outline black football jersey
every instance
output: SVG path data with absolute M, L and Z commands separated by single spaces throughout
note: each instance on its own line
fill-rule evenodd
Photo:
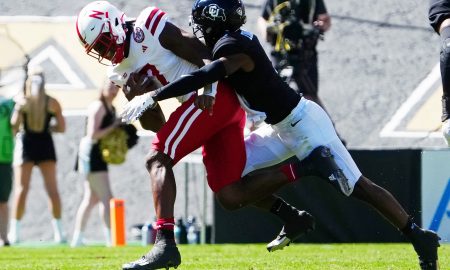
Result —
M 213 51 L 213 56 L 214 60 L 218 59 L 225 56 L 241 53 L 248 55 L 253 61 L 255 65 L 254 69 L 250 72 L 239 70 L 228 76 L 225 80 L 238 94 L 244 97 L 251 109 L 267 113 L 266 122 L 270 124 L 276 124 L 285 118 L 296 106 L 300 100 L 301 96 L 294 90 L 277 74 L 257 37 L 251 33 L 243 30 L 225 34 L 215 45 Z

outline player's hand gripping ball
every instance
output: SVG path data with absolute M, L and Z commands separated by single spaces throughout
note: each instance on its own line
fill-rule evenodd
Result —
M 156 90 L 159 86 L 156 80 L 156 78 L 146 73 L 136 72 L 132 72 L 129 76 L 124 88 L 124 93 L 127 99 L 130 100 L 136 96 L 142 95 L 149 92 Z

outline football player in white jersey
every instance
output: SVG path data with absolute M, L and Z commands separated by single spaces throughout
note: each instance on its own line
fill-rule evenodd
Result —
M 174 205 L 176 194 L 176 186 L 172 168 L 181 158 L 203 145 L 203 160 L 206 168 L 208 183 L 223 206 L 231 210 L 240 208 L 251 203 L 276 215 L 284 221 L 284 237 L 280 249 L 296 238 L 314 228 L 314 218 L 305 211 L 299 211 L 277 197 L 270 195 L 281 186 L 298 178 L 293 172 L 290 164 L 282 166 L 278 169 L 245 177 L 245 181 L 240 181 L 244 171 L 248 173 L 252 168 L 261 166 L 253 164 L 257 159 L 247 160 L 246 149 L 259 142 L 249 142 L 244 145 L 243 130 L 245 123 L 245 113 L 241 108 L 236 95 L 226 84 L 220 82 L 211 86 L 203 96 L 197 96 L 196 91 L 178 99 L 184 103 L 171 114 L 166 124 L 164 122 L 160 107 L 157 105 L 146 111 L 140 119 L 143 127 L 157 132 L 156 137 L 152 143 L 152 150 L 147 159 L 147 168 L 150 175 L 158 228 L 156 242 L 151 251 L 141 259 L 124 265 L 122 269 L 155 269 L 178 266 L 182 261 L 174 240 Z M 211 57 L 209 50 L 194 36 L 178 28 L 170 22 L 166 13 L 155 7 L 144 9 L 135 20 L 126 17 L 124 13 L 106 1 L 96 1 L 85 6 L 78 15 L 76 26 L 77 34 L 87 53 L 101 62 L 109 62 L 113 63 L 108 72 L 109 78 L 123 89 L 128 99 L 136 95 L 154 88 L 153 77 L 164 85 L 204 65 Z M 214 114 L 200 109 L 214 104 Z

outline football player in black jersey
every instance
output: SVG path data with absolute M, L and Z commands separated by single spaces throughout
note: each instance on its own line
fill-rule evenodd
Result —
M 441 119 L 443 123 L 442 130 L 443 135 L 448 146 L 450 146 L 450 0 L 430 0 L 429 17 L 430 24 L 436 32 L 440 35 L 442 44 L 441 47 L 440 67 L 443 91 L 442 102 L 442 117 Z
M 229 83 L 241 98 L 243 106 L 266 114 L 266 121 L 269 125 L 263 127 L 256 131 L 256 136 L 266 139 L 272 153 L 264 151 L 265 158 L 275 162 L 278 157 L 295 156 L 303 161 L 307 161 L 340 191 L 347 196 L 352 196 L 369 204 L 379 212 L 409 239 L 419 257 L 419 262 L 422 269 L 438 269 L 438 257 L 439 237 L 435 232 L 423 229 L 414 223 L 412 219 L 390 192 L 379 186 L 366 177 L 362 175 L 349 153 L 337 136 L 331 121 L 324 110 L 317 104 L 302 97 L 286 84 L 275 71 L 263 48 L 255 35 L 239 28 L 246 22 L 244 6 L 240 0 L 196 0 L 192 10 L 192 20 L 194 28 L 203 35 L 206 45 L 213 49 L 213 62 L 200 69 L 154 91 L 137 97 L 127 104 L 121 118 L 127 122 L 138 119 L 146 109 L 158 101 L 184 94 L 219 80 Z M 277 245 L 284 233 L 283 229 L 279 237 L 269 244 L 268 249 L 272 245 Z M 325 160 L 324 157 L 334 157 Z

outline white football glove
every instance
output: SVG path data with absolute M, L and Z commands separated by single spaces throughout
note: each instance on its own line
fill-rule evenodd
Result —
M 129 124 L 139 119 L 147 109 L 156 107 L 157 102 L 154 101 L 152 97 L 153 92 L 150 92 L 139 96 L 136 96 L 125 105 L 121 114 L 120 115 L 122 122 Z
M 450 119 L 448 119 L 443 122 L 441 131 L 442 131 L 443 136 L 448 146 L 450 147 Z

